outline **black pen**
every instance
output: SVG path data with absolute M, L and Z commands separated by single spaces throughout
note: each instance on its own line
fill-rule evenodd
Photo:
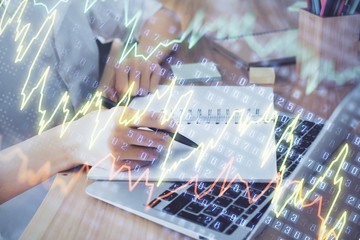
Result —
M 183 144 L 194 148 L 198 148 L 198 145 L 194 142 L 188 138 L 179 133 L 176 134 L 175 139 L 174 136 L 175 134 L 171 132 L 165 130 L 154 128 L 146 127 L 149 129 L 156 131 L 162 132 L 167 134 L 171 137 L 176 141 Z M 116 106 L 117 104 L 117 103 L 103 96 L 102 97 L 102 105 L 107 108 L 109 109 Z

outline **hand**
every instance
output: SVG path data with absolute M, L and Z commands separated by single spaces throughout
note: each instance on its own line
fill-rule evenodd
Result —
M 113 87 L 116 91 L 119 96 L 123 96 L 126 92 L 132 83 L 134 83 L 134 87 L 131 96 L 145 96 L 150 92 L 154 92 L 159 84 L 160 80 L 160 72 L 161 68 L 159 64 L 155 62 L 148 61 L 142 60 L 138 58 L 130 58 L 118 65 L 115 65 L 115 78 Z
M 95 111 L 74 122 L 68 130 L 72 132 L 66 137 L 72 141 L 71 147 L 72 151 L 71 155 L 78 164 L 83 164 L 96 165 L 106 169 L 112 169 L 114 158 L 116 170 L 125 164 L 132 168 L 146 165 L 155 160 L 165 151 L 171 140 L 167 134 L 159 131 L 158 132 L 136 128 L 143 127 L 150 127 L 165 130 L 171 132 L 175 132 L 177 126 L 173 120 L 169 120 L 166 124 L 161 124 L 161 121 L 164 116 L 160 113 L 150 112 L 145 112 L 139 121 L 131 121 L 127 126 L 123 121 L 133 119 L 138 110 L 128 108 L 118 107 L 107 110 Z M 97 136 L 92 132 L 96 128 L 95 132 L 99 134 L 94 145 L 89 149 L 92 136 Z M 95 126 L 98 118 L 98 127 Z M 120 125 L 119 121 L 123 122 Z M 110 152 L 113 157 L 110 157 Z
M 146 127 L 160 129 L 170 132 L 175 132 L 176 126 L 175 121 L 171 120 L 165 124 L 160 124 L 164 115 L 160 113 L 150 112 L 146 112 L 138 122 L 132 122 L 126 126 L 123 124 L 116 124 L 108 143 L 112 153 L 116 158 L 117 166 L 128 165 L 133 169 L 136 165 L 143 166 L 159 158 L 160 154 L 165 151 L 171 141 L 171 137 L 166 133 L 159 131 L 155 131 L 144 129 L 137 129 L 140 127 Z M 122 119 L 132 119 L 137 112 L 136 110 L 131 109 L 127 109 Z M 119 123 L 119 117 L 116 122 Z
M 114 39 L 111 49 L 108 62 L 105 67 L 98 89 L 103 92 L 105 96 L 116 102 L 126 93 L 130 85 L 134 82 L 134 87 L 131 93 L 132 97 L 137 95 L 142 96 L 149 94 L 148 93 L 156 90 L 161 78 L 160 73 L 161 68 L 159 64 L 160 59 L 154 58 L 150 60 L 145 60 L 141 58 L 130 57 L 121 62 L 117 61 L 120 52 L 122 48 L 122 43 Z

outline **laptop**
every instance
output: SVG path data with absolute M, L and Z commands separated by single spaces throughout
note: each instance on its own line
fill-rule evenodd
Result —
M 234 181 L 230 179 L 225 182 L 164 182 L 156 188 L 156 183 L 146 182 L 133 183 L 112 181 L 97 181 L 87 187 L 86 192 L 91 196 L 191 237 L 198 239 L 317 239 L 320 232 L 324 237 L 324 232 L 334 226 L 335 239 L 341 234 L 351 233 L 351 239 L 359 233 L 356 227 L 360 213 L 358 207 L 356 191 L 360 191 L 358 185 L 352 184 L 348 188 L 355 188 L 353 193 L 342 198 L 334 192 L 327 195 L 319 188 L 317 179 L 322 179 L 321 184 L 329 187 L 334 184 L 335 169 L 329 177 L 321 178 L 327 171 L 328 166 L 343 150 L 342 142 L 351 136 L 350 132 L 358 125 L 360 117 L 360 85 L 345 97 L 326 122 L 315 122 L 302 119 L 297 122 L 293 140 L 293 146 L 289 150 L 289 142 L 282 138 L 288 126 L 293 123 L 293 117 L 283 113 L 278 119 L 275 134 L 276 141 L 282 141 L 277 150 L 278 169 L 281 174 L 284 187 L 279 191 L 275 183 L 262 183 L 250 181 Z M 317 213 L 315 205 L 322 194 L 329 197 L 321 201 L 329 213 L 334 213 L 334 208 L 331 204 L 334 196 L 338 196 L 336 204 L 337 216 L 342 206 L 347 208 L 344 220 L 340 215 L 331 219 L 326 218 L 326 228 L 321 228 L 320 224 L 322 219 L 302 218 L 305 212 Z M 304 193 L 316 184 L 316 189 L 309 198 L 314 204 L 307 207 L 290 203 L 284 204 L 289 197 L 297 188 L 287 183 L 305 178 Z M 349 168 L 359 176 L 354 167 L 358 166 L 360 160 L 359 145 L 360 140 L 352 140 L 355 145 L 353 152 L 356 156 L 352 162 L 347 162 Z M 347 221 L 349 216 L 357 220 Z M 334 188 L 339 191 L 338 181 Z M 337 224 L 339 219 L 343 219 L 342 224 Z M 322 212 L 319 216 L 326 216 L 326 212 Z

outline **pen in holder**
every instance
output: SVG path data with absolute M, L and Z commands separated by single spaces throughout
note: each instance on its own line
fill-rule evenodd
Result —
M 360 76 L 359 62 L 358 57 L 360 25 L 360 15 L 351 15 L 331 17 L 321 17 L 305 10 L 300 10 L 299 16 L 298 39 L 296 62 L 296 71 L 301 81 L 305 81 L 306 85 L 306 93 L 309 94 L 320 84 L 327 84 L 330 82 L 322 80 L 329 80 L 336 84 L 343 84 L 349 80 L 354 79 Z

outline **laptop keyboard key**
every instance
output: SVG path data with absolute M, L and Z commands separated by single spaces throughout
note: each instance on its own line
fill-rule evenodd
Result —
M 161 201 L 162 200 L 157 200 L 157 198 L 155 199 L 154 200 L 150 202 L 148 206 L 152 206 L 150 207 L 153 208 L 157 206 Z
M 231 198 L 236 198 L 242 193 L 245 188 L 246 190 L 246 185 L 241 183 L 234 183 L 224 192 L 224 196 Z M 225 186 L 227 186 L 226 184 Z
M 199 193 L 207 189 L 212 183 L 208 182 L 199 182 L 197 185 L 197 189 L 198 193 Z
M 246 208 L 250 205 L 248 199 L 243 197 L 240 197 L 233 203 L 241 207 Z
M 161 199 L 168 201 L 171 201 L 172 200 L 178 196 L 178 194 L 174 192 L 174 193 L 171 194 Z M 166 191 L 159 195 L 159 196 L 163 196 L 168 194 L 171 192 L 167 190 Z
M 191 201 L 196 201 L 197 198 L 196 195 L 185 192 L 181 194 L 183 197 Z
M 207 226 L 213 219 L 212 217 L 204 215 L 205 214 L 200 214 L 197 219 L 197 222 L 202 225 L 205 226 Z
M 262 196 L 256 200 L 256 204 L 259 205 L 263 203 L 267 198 L 264 196 Z
M 241 216 L 237 221 L 236 224 L 240 225 L 244 225 L 246 223 L 246 219 L 249 217 L 246 215 Z
M 233 225 L 230 227 L 229 228 L 225 233 L 228 235 L 230 235 L 239 227 L 237 225 Z
M 198 213 L 205 208 L 203 207 L 205 206 L 200 205 L 202 204 L 196 203 L 194 202 L 187 206 L 185 210 L 189 211 L 193 213 Z
M 218 217 L 210 226 L 210 228 L 220 232 L 223 232 L 231 223 L 230 221 L 225 218 L 221 216 L 222 217 Z
M 256 210 L 257 206 L 256 205 L 252 205 L 246 212 L 246 214 L 251 214 Z
M 264 213 L 258 212 L 260 213 L 257 213 L 255 217 L 249 221 L 247 225 L 246 226 L 250 228 L 254 228 L 257 223 L 258 223 L 260 219 L 263 214 Z
M 273 187 L 269 187 L 265 192 L 264 194 L 265 196 L 269 196 L 274 190 L 274 188 Z
M 230 189 L 228 189 L 224 192 L 224 196 L 231 198 L 235 198 L 239 196 L 239 193 L 237 193 L 233 191 L 229 188 Z
M 194 214 L 184 211 L 180 211 L 182 212 L 179 212 L 177 216 L 178 216 L 187 220 L 191 222 L 193 222 L 198 223 L 197 218 L 198 220 L 198 216 Z
M 255 183 L 250 186 L 250 187 L 261 191 L 266 188 L 266 186 L 269 184 L 267 183 Z
M 182 182 L 176 182 L 171 186 L 170 185 L 169 190 L 172 191 L 182 186 L 183 185 L 185 184 Z
M 199 199 L 200 198 L 196 198 L 196 202 L 202 205 L 203 206 L 208 206 L 215 198 L 215 197 L 210 195 L 206 195 L 202 197 Z
M 214 204 L 218 205 L 222 207 L 226 207 L 233 201 L 230 199 L 222 196 L 215 200 Z
M 193 186 L 191 186 L 185 191 L 190 194 L 194 194 L 195 196 L 195 187 Z M 203 191 L 197 188 L 197 194 L 199 194 Z
M 261 194 L 261 191 L 256 189 L 251 188 L 249 192 L 250 192 L 250 196 L 252 200 L 253 199 L 257 196 Z
M 224 214 L 231 216 L 232 215 L 236 215 L 236 217 L 240 216 L 244 211 L 245 210 L 241 208 L 233 205 L 231 205 L 231 206 L 227 208 L 224 212 Z
M 212 189 L 211 187 L 211 191 L 208 193 L 211 194 L 213 196 L 218 196 L 219 195 L 221 191 L 221 187 L 215 185 Z
M 191 200 L 185 197 L 184 194 L 182 194 L 176 198 L 169 204 L 165 207 L 164 207 L 163 211 L 164 211 L 170 214 L 176 214 L 178 212 L 188 204 Z
M 202 214 L 198 215 L 193 214 L 185 211 L 181 211 L 177 216 L 178 216 L 185 219 L 189 221 L 203 226 L 207 226 L 213 219 L 212 217 L 206 216 Z
M 223 208 L 218 206 L 214 204 L 209 204 L 211 205 L 207 207 L 204 211 L 204 213 L 208 214 L 212 216 L 217 216 L 222 212 Z

